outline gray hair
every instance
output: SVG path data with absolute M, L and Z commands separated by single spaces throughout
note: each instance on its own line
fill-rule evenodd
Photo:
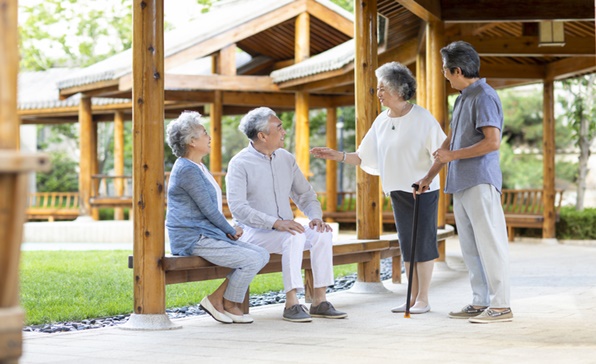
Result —
M 239 130 L 245 134 L 250 140 L 256 140 L 257 136 L 259 132 L 269 133 L 268 124 L 270 117 L 276 117 L 276 113 L 271 109 L 267 107 L 259 107 L 248 112 L 241 120 L 239 126 Z
M 410 99 L 415 95 L 416 89 L 416 81 L 410 70 L 402 64 L 397 62 L 389 62 L 377 68 L 375 72 L 378 82 L 382 82 L 384 86 L 388 89 L 391 94 L 396 94 L 401 97 L 406 101 Z
M 444 66 L 452 72 L 457 68 L 461 69 L 462 73 L 465 78 L 479 78 L 480 62 L 480 58 L 478 54 L 471 44 L 463 41 L 456 41 L 444 47 L 440 50 Z
M 183 157 L 186 153 L 187 145 L 191 142 L 191 138 L 195 136 L 196 130 L 202 123 L 201 114 L 194 111 L 183 111 L 177 119 L 171 121 L 168 125 L 166 131 L 166 139 L 168 144 L 172 150 L 173 154 L 178 157 Z

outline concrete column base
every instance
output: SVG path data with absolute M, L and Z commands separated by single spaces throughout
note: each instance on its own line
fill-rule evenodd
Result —
M 357 281 L 347 292 L 354 293 L 377 294 L 391 293 L 391 291 L 386 288 L 382 282 L 361 282 Z
M 118 327 L 124 330 L 148 331 L 169 330 L 180 329 L 183 327 L 181 325 L 177 325 L 171 322 L 170 318 L 165 314 L 132 314 L 129 319 L 126 323 Z

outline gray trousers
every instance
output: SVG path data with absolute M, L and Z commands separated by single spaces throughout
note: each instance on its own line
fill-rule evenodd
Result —
M 489 306 L 495 308 L 510 308 L 510 289 L 509 254 L 506 224 L 499 193 L 494 186 L 487 184 L 482 184 L 467 189 L 454 194 L 454 212 L 460 244 L 464 261 L 469 271 L 470 280 L 473 293 L 473 305 L 480 306 Z
M 214 264 L 233 269 L 227 277 L 229 281 L 228 285 L 224 293 L 224 298 L 230 301 L 238 303 L 243 302 L 247 290 L 252 280 L 255 276 L 269 261 L 269 253 L 265 249 L 253 244 L 240 241 L 230 242 L 201 236 L 193 250 L 193 255 L 199 256 Z

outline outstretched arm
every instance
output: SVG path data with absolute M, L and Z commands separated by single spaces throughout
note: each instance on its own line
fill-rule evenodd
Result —
M 311 154 L 316 157 L 319 158 L 338 161 L 339 162 L 343 162 L 347 164 L 360 165 L 361 161 L 357 153 L 353 152 L 351 153 L 343 152 L 337 151 L 333 149 L 325 147 L 315 147 L 310 150 Z M 344 153 L 345 153 L 345 161 L 344 158 Z

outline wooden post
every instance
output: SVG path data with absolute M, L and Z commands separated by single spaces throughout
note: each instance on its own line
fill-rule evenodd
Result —
M 24 319 L 24 312 L 19 303 L 19 267 L 23 225 L 25 221 L 25 212 L 29 174 L 48 162 L 46 157 L 26 156 L 17 151 L 19 130 L 20 125 L 17 113 L 17 84 L 19 63 L 17 17 L 17 0 L 5 0 L 0 7 L 0 171 L 0 363 L 17 363 L 22 354 L 22 330 Z
M 337 162 L 333 160 L 326 160 L 326 212 L 337 212 Z M 326 129 L 326 146 L 333 149 L 337 149 L 337 109 L 333 107 L 334 108 L 327 108 Z
M 295 107 L 296 133 L 295 137 L 296 143 L 295 151 L 297 163 L 304 175 L 308 178 L 310 177 L 309 130 L 309 94 L 305 92 L 297 92 L 295 100 L 296 105 Z M 306 12 L 301 14 L 296 18 L 295 33 L 295 63 L 301 62 L 309 58 L 310 54 L 310 15 Z
M 89 177 L 90 184 L 89 195 L 90 198 L 93 185 L 91 176 L 99 174 L 99 168 L 97 148 L 98 144 L 98 123 L 92 121 L 91 127 L 90 143 L 91 141 L 90 150 L 90 170 L 91 174 Z M 95 221 L 99 220 L 99 208 L 93 207 L 89 204 L 91 211 L 91 216 Z
M 133 173 L 133 237 L 134 313 L 123 329 L 168 329 L 175 328 L 165 313 L 165 274 L 161 262 L 165 253 L 164 241 L 165 237 L 164 220 L 165 216 L 164 205 L 164 117 L 164 52 L 163 29 L 164 21 L 163 0 L 146 0 L 133 3 Z
M 417 83 L 416 102 L 418 105 L 424 108 L 427 108 L 427 80 L 426 57 L 426 51 L 418 51 L 416 59 L 416 79 Z
M 356 130 L 356 142 L 358 146 L 379 112 L 379 104 L 376 95 L 376 81 L 374 73 L 377 67 L 377 0 L 364 0 L 355 3 L 355 59 L 354 63 Z M 356 173 L 357 183 L 357 202 L 356 206 L 357 218 L 357 239 L 377 239 L 380 235 L 380 219 L 381 209 L 379 183 L 378 177 L 369 175 L 357 167 Z M 380 255 L 376 255 L 370 263 L 358 263 L 358 282 L 380 282 Z
M 447 107 L 447 101 L 445 79 L 442 73 L 442 59 L 440 51 L 444 44 L 444 24 L 441 22 L 427 22 L 426 41 L 426 77 L 427 90 L 433 90 L 427 94 L 426 103 L 429 110 L 437 120 L 447 134 L 447 124 L 446 120 L 448 116 Z M 446 201 L 444 191 L 446 176 L 444 167 L 439 174 L 441 183 L 438 207 L 438 227 L 445 227 Z M 439 255 L 438 261 L 445 262 L 445 241 L 438 241 Z
M 114 172 L 116 176 L 124 176 L 124 113 L 121 111 L 117 111 L 114 116 Z M 120 178 L 115 178 L 114 183 L 115 191 L 117 196 L 124 196 L 125 181 Z M 114 209 L 114 220 L 124 220 L 124 210 L 121 206 Z
M 222 128 L 223 106 L 223 95 L 219 89 L 214 92 L 214 101 L 210 106 L 210 131 L 211 137 L 210 170 L 219 185 L 222 186 L 222 178 L 219 174 L 222 170 Z M 232 44 L 222 49 L 217 56 L 214 57 L 213 68 L 213 73 L 224 75 L 236 75 L 236 45 Z
M 543 218 L 544 216 L 542 236 L 545 239 L 552 239 L 556 237 L 555 225 L 556 221 L 555 214 L 555 128 L 554 105 L 554 85 L 553 80 L 545 80 L 543 87 L 543 185 Z
M 79 107 L 79 143 L 80 149 L 79 172 L 79 198 L 80 214 L 79 218 L 89 218 L 91 215 L 91 207 L 89 201 L 91 195 L 92 185 L 91 175 L 93 174 L 92 151 L 95 145 L 93 134 L 93 128 L 92 113 L 91 98 L 87 97 L 81 97 Z

